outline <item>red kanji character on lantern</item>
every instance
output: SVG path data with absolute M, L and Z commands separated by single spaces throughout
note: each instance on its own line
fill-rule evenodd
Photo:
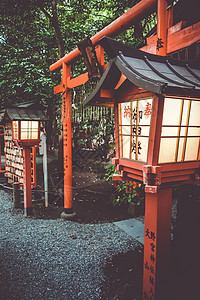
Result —
M 148 117 L 152 114 L 151 113 L 152 108 L 150 103 L 148 102 L 146 105 L 145 112 L 144 110 L 144 115 Z
M 129 118 L 130 118 L 130 114 L 131 110 L 130 112 L 130 106 L 128 105 L 124 107 L 124 118 L 128 117 Z

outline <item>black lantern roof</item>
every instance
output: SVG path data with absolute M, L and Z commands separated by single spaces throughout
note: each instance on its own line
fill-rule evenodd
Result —
M 176 96 L 180 96 L 200 98 L 200 63 L 195 61 L 181 61 L 172 59 L 167 56 L 160 56 L 147 53 L 133 48 L 122 43 L 116 41 L 108 37 L 105 37 L 100 40 L 100 43 L 111 58 L 111 59 L 105 71 L 93 92 L 89 96 L 84 103 L 92 105 L 107 101 L 100 98 L 100 89 L 114 89 L 123 73 L 127 80 L 136 86 L 148 91 L 158 94 L 163 94 Z
M 11 121 L 15 121 L 19 120 L 19 121 L 23 120 L 38 121 L 44 121 L 48 120 L 47 118 L 42 111 L 29 109 L 19 108 L 10 108 L 5 110 L 5 115 L 7 115 Z
M 24 102 L 16 104 L 8 108 L 6 108 L 0 117 L 0 122 L 3 123 L 7 122 L 8 118 L 11 121 L 48 121 L 49 119 L 45 116 L 44 111 L 45 107 L 39 102 L 41 101 L 27 101 L 29 102 Z
M 29 101 L 29 102 L 17 104 L 15 106 L 5 109 L 4 114 L 2 114 L 0 122 L 4 123 L 8 119 L 11 121 L 23 121 L 21 120 L 30 121 L 46 121 L 49 119 L 45 116 L 44 111 L 44 106 L 42 105 L 37 101 L 38 102 L 33 101 Z

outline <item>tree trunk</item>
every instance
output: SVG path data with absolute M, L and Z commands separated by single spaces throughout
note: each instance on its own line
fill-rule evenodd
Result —
M 43 2 L 38 1 L 37 4 L 41 10 L 49 19 L 51 23 L 55 30 L 56 38 L 58 46 L 59 52 L 59 54 L 60 58 L 64 56 L 65 52 L 64 41 L 62 36 L 58 19 L 57 12 L 57 5 L 56 0 L 52 0 L 51 4 L 52 6 L 52 15 L 45 9 L 42 3 Z
M 60 58 L 64 56 L 65 52 L 64 46 L 64 42 L 61 32 L 58 20 L 57 13 L 56 0 L 52 0 L 52 10 L 53 14 L 52 19 L 52 24 L 55 30 L 56 36 L 59 52 L 59 54 Z

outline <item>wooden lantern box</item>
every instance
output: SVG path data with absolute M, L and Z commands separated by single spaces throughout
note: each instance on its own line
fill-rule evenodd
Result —
M 112 58 L 99 82 L 94 90 L 86 100 L 84 104 L 111 106 L 115 106 L 115 132 L 116 156 L 113 161 L 121 175 L 114 175 L 114 180 L 132 180 L 143 182 L 151 192 L 156 192 L 160 186 L 177 183 L 195 182 L 199 181 L 200 155 L 200 145 L 199 141 L 200 133 L 200 65 L 195 62 L 183 62 L 160 56 L 150 54 L 132 48 L 105 36 L 100 43 L 108 54 Z

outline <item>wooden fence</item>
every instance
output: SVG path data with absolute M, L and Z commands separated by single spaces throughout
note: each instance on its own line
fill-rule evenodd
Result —
M 85 121 L 83 120 L 95 121 L 99 121 L 103 119 L 108 118 L 111 120 L 114 120 L 114 108 L 107 107 L 91 106 L 85 107 L 82 105 L 80 105 L 79 108 L 73 108 L 72 106 L 72 122 L 75 123 L 79 123 Z

